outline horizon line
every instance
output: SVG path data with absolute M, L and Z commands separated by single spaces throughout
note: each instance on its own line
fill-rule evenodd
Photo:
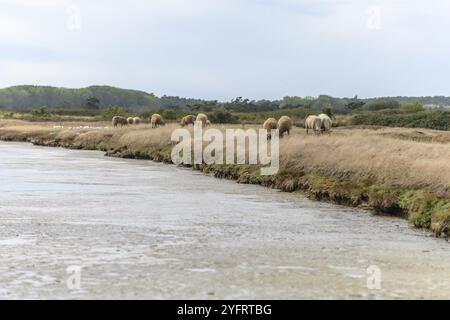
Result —
M 0 88 L 2 90 L 17 87 L 46 87 L 60 89 L 67 89 L 72 90 L 85 89 L 93 87 L 109 87 L 117 89 L 135 91 L 141 92 L 150 95 L 152 95 L 158 98 L 167 97 L 176 97 L 184 99 L 191 99 L 207 101 L 216 101 L 220 103 L 230 102 L 232 100 L 239 97 L 253 101 L 261 101 L 265 100 L 270 101 L 274 101 L 281 100 L 286 97 L 312 98 L 316 99 L 322 96 L 327 96 L 332 98 L 341 99 L 353 99 L 356 97 L 360 100 L 366 100 L 386 98 L 388 99 L 397 98 L 412 98 L 443 97 L 450 98 L 450 95 L 399 95 L 377 96 L 365 97 L 361 97 L 357 94 L 354 95 L 354 97 L 344 96 L 334 96 L 329 94 L 323 93 L 316 95 L 285 95 L 279 98 L 261 98 L 257 99 L 253 98 L 249 98 L 242 95 L 238 95 L 228 100 L 212 99 L 195 97 L 183 96 L 171 94 L 165 94 L 159 95 L 153 92 L 150 92 L 142 89 L 128 88 L 116 86 L 108 84 L 93 84 L 81 87 L 72 87 L 53 85 L 21 84 L 16 85 L 12 85 Z

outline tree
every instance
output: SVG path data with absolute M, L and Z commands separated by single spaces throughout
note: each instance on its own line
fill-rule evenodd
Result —
M 84 105 L 87 109 L 94 110 L 99 110 L 100 106 L 100 100 L 98 98 L 94 97 L 90 97 L 85 100 L 85 104 Z
M 176 120 L 177 116 L 177 114 L 175 110 L 171 109 L 165 109 L 164 111 L 163 109 L 161 116 L 162 114 L 163 119 L 168 120 Z
M 294 96 L 284 96 L 279 105 L 280 110 L 281 109 L 302 108 L 310 108 L 312 104 L 314 99 L 309 98 L 305 98 Z
M 364 105 L 364 109 L 371 111 L 381 110 L 386 109 L 396 109 L 400 108 L 400 104 L 399 102 L 395 100 L 385 99 L 376 99 L 368 102 Z
M 325 95 L 320 95 L 314 102 L 312 105 L 312 109 L 317 110 L 322 110 L 325 108 L 331 108 L 333 105 L 333 99 L 331 96 Z
M 228 111 L 221 109 L 217 109 L 219 110 L 216 110 L 210 114 L 208 116 L 212 123 L 237 123 L 239 119 Z
M 323 113 L 327 115 L 332 119 L 335 120 L 336 118 L 333 113 L 332 110 L 332 108 L 330 107 L 326 107 L 322 109 L 322 113 Z
M 112 117 L 120 115 L 121 116 L 125 116 L 126 114 L 126 113 L 123 107 L 119 106 L 111 106 L 102 112 L 102 116 L 103 118 L 108 120 L 112 119 Z
M 51 115 L 50 114 L 47 109 L 47 107 L 43 106 L 41 107 L 36 108 L 32 110 L 31 111 L 31 115 L 35 117 L 42 118 L 47 118 Z
M 351 110 L 357 110 L 362 108 L 365 104 L 365 102 L 361 101 L 350 101 L 352 102 L 348 103 L 347 108 Z

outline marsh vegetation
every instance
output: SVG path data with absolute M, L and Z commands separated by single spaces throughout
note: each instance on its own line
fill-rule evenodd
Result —
M 447 236 L 449 232 L 450 210 L 450 132 L 423 129 L 346 127 L 334 128 L 331 135 L 308 136 L 303 128 L 294 127 L 290 135 L 280 140 L 280 170 L 276 176 L 259 176 L 259 167 L 252 165 L 203 165 L 196 168 L 217 177 L 233 179 L 241 183 L 258 184 L 290 192 L 301 191 L 313 199 L 324 200 L 356 207 L 371 208 L 374 212 L 405 217 L 417 227 L 430 229 L 438 236 Z M 28 141 L 38 145 L 59 146 L 78 149 L 101 150 L 110 156 L 141 159 L 148 159 L 171 163 L 170 152 L 174 143 L 170 139 L 171 131 L 181 126 L 177 123 L 170 123 L 164 127 L 152 128 L 150 124 L 113 128 L 109 122 L 86 123 L 82 122 L 67 122 L 63 124 L 48 122 L 29 122 L 14 120 L 0 121 L 0 139 L 11 141 Z M 260 127 L 253 125 L 230 125 L 212 124 L 217 129 Z

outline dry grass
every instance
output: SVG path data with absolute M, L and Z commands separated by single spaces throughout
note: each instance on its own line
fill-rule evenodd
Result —
M 372 181 L 394 187 L 417 188 L 424 188 L 439 195 L 450 196 L 450 133 L 446 132 L 422 129 L 390 128 L 339 128 L 334 130 L 331 135 L 318 136 L 306 135 L 302 128 L 294 128 L 293 133 L 281 140 L 280 150 L 281 158 L 281 169 L 290 171 L 317 172 L 329 176 L 348 179 L 363 183 Z M 87 123 L 64 123 L 64 128 L 55 128 L 60 123 L 31 123 L 14 120 L 0 121 L 0 135 L 18 135 L 31 137 L 48 135 L 50 139 L 56 137 L 61 141 L 96 144 L 107 141 L 108 148 L 119 148 L 125 146 L 129 149 L 161 148 L 171 146 L 170 135 L 174 129 L 179 128 L 179 124 L 171 124 L 155 129 L 146 124 L 113 129 L 108 121 L 89 125 L 95 128 L 83 128 Z M 258 128 L 253 125 L 218 125 L 213 127 L 223 131 L 227 128 Z
M 155 128 L 151 128 L 151 125 L 141 125 L 132 127 L 132 126 L 126 128 L 113 130 L 116 131 L 113 136 L 111 140 L 111 144 L 115 146 L 126 146 L 131 149 L 140 149 L 148 147 L 164 147 L 170 145 L 171 143 L 170 139 L 172 131 L 176 128 L 179 128 L 179 126 L 175 124 L 169 124 L 163 127 Z
M 283 167 L 294 167 L 312 172 L 318 171 L 330 176 L 350 178 L 360 182 L 370 180 L 374 180 L 390 186 L 410 188 L 424 188 L 442 195 L 449 196 L 450 184 L 450 144 L 438 142 L 422 142 L 414 141 L 414 136 L 410 129 L 393 128 L 394 129 L 369 130 L 371 129 L 336 130 L 331 136 L 306 136 L 300 133 L 284 139 L 281 144 L 281 151 Z M 446 133 L 439 133 L 429 130 L 423 130 L 425 135 L 433 137 L 440 137 L 441 141 L 446 141 L 450 136 Z M 402 133 L 401 139 L 397 136 Z M 406 137 L 412 136 L 410 140 Z
M 258 183 L 288 191 L 300 189 L 307 191 L 316 199 L 324 199 L 350 205 L 366 205 L 380 212 L 407 214 L 411 222 L 418 227 L 429 228 L 437 235 L 444 234 L 450 236 L 450 132 L 421 129 L 361 127 L 336 128 L 330 135 L 316 136 L 306 135 L 304 129 L 295 127 L 290 136 L 285 136 L 280 143 L 280 171 L 275 177 L 261 177 L 257 168 L 250 166 L 217 166 L 213 168 L 205 167 L 204 172 L 213 172 L 216 176 L 232 178 L 244 183 Z M 117 128 L 112 128 L 109 122 L 91 124 L 77 122 L 64 123 L 64 127 L 59 127 L 61 123 L 42 122 L 44 123 L 8 120 L 0 122 L 0 139 L 21 141 L 28 140 L 41 144 L 110 151 L 110 155 L 170 161 L 171 135 L 174 129 L 179 128 L 179 124 L 169 124 L 163 127 L 153 129 L 147 124 Z M 261 127 L 254 125 L 215 125 L 211 126 L 222 131 L 228 128 L 239 128 L 244 129 Z

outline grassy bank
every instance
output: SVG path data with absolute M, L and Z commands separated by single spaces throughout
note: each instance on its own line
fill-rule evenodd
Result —
M 330 136 L 306 136 L 302 128 L 294 128 L 292 135 L 282 139 L 280 145 L 280 170 L 276 176 L 260 176 L 258 166 L 242 165 L 203 165 L 196 168 L 217 177 L 236 180 L 240 183 L 258 184 L 290 192 L 300 191 L 313 199 L 329 201 L 340 204 L 371 209 L 375 212 L 405 217 L 415 226 L 433 231 L 436 236 L 449 236 L 450 208 L 450 133 L 446 132 L 420 129 L 392 128 L 373 128 L 353 127 L 335 129 Z M 144 125 L 115 129 L 105 122 L 89 123 L 66 122 L 62 128 L 59 123 L 34 123 L 10 120 L 0 122 L 0 139 L 10 141 L 27 141 L 40 145 L 104 151 L 107 155 L 127 158 L 148 159 L 170 163 L 170 151 L 173 144 L 170 140 L 170 134 L 178 125 L 172 124 L 156 129 L 151 129 L 149 125 Z M 242 125 L 214 126 L 220 129 L 231 127 L 242 127 Z

